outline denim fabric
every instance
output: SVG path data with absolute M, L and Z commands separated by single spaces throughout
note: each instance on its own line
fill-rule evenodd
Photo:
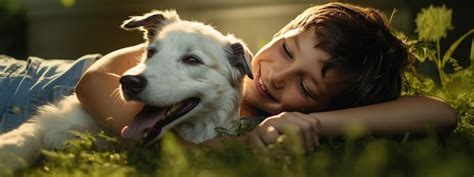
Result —
M 17 127 L 24 122 L 34 114 L 39 106 L 58 101 L 61 97 L 72 94 L 75 86 L 86 69 L 97 59 L 102 56 L 97 54 L 93 55 L 87 55 L 75 60 L 46 60 L 35 57 L 29 57 L 27 61 L 21 60 L 17 60 L 0 54 L 0 113 L 1 117 L 0 124 L 0 133 L 9 131 Z

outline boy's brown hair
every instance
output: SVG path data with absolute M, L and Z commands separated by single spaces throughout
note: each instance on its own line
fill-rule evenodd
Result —
M 336 96 L 332 100 L 327 110 L 339 109 L 374 104 L 388 101 L 396 99 L 400 96 L 402 87 L 402 70 L 408 63 L 408 53 L 403 43 L 390 32 L 385 16 L 377 10 L 370 8 L 364 8 L 354 5 L 339 3 L 329 3 L 324 5 L 314 6 L 306 10 L 278 32 L 275 36 L 278 36 L 290 30 L 295 29 L 305 30 L 313 27 L 315 33 L 317 45 L 314 47 L 322 49 L 332 55 L 331 59 L 326 62 L 322 72 L 323 76 L 329 68 L 334 68 L 341 69 L 346 76 L 344 82 L 345 88 Z

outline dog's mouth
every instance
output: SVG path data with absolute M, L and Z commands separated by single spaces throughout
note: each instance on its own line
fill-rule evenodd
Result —
M 200 101 L 200 98 L 188 98 L 188 99 L 167 107 L 159 107 L 146 105 L 137 115 L 134 119 L 131 124 L 123 128 L 121 134 L 123 138 L 138 140 L 142 138 L 145 145 L 148 145 L 152 143 L 157 140 L 162 131 L 164 127 L 177 120 L 192 110 L 197 106 Z

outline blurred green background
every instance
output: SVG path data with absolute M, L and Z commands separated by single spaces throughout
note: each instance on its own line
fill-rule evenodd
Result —
M 131 15 L 139 15 L 154 9 L 164 9 L 173 8 L 177 10 L 182 19 L 190 19 L 202 21 L 212 25 L 224 33 L 232 33 L 245 41 L 254 53 L 266 42 L 270 40 L 272 35 L 307 7 L 328 2 L 324 0 L 202 0 L 195 1 L 188 0 L 0 0 L 0 53 L 23 59 L 29 56 L 37 56 L 45 58 L 56 58 L 75 59 L 85 54 L 94 53 L 105 54 L 116 49 L 142 42 L 140 32 L 128 32 L 119 28 L 121 22 Z M 344 2 L 373 7 L 380 9 L 389 17 L 394 8 L 398 10 L 392 22 L 394 28 L 414 37 L 415 24 L 414 19 L 422 7 L 426 7 L 431 4 L 438 5 L 445 4 L 449 8 L 453 9 L 453 22 L 454 30 L 448 32 L 448 38 L 442 40 L 442 48 L 446 49 L 454 40 L 474 26 L 473 14 L 468 12 L 474 8 L 474 1 L 422 0 L 349 0 Z M 462 59 L 462 56 L 469 56 L 470 41 L 465 41 L 452 57 Z

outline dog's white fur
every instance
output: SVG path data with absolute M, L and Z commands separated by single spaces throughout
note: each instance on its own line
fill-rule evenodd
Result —
M 142 20 L 156 14 L 161 14 L 162 19 L 151 26 L 139 26 L 146 34 L 148 41 L 148 47 L 156 49 L 157 53 L 149 58 L 143 57 L 142 63 L 127 73 L 140 74 L 146 78 L 148 83 L 142 93 L 137 96 L 139 100 L 148 105 L 159 106 L 169 106 L 191 97 L 197 97 L 201 99 L 199 105 L 181 118 L 165 127 L 163 131 L 172 128 L 178 135 L 192 142 L 199 143 L 217 136 L 215 128 L 222 127 L 231 130 L 233 122 L 239 118 L 239 107 L 242 89 L 242 79 L 246 73 L 231 63 L 233 52 L 229 45 L 242 42 L 231 35 L 224 36 L 213 28 L 201 23 L 181 20 L 175 11 L 155 11 L 143 16 L 133 17 L 124 23 L 131 23 Z M 38 114 L 16 129 L 0 136 L 0 171 L 13 170 L 25 167 L 39 155 L 42 148 L 51 150 L 64 148 L 65 141 L 77 138 L 70 131 L 88 132 L 95 134 L 104 130 L 81 106 L 75 95 L 71 95 L 54 105 L 47 105 L 39 108 Z M 195 65 L 186 65 L 181 61 L 184 55 L 192 55 L 199 58 L 203 64 Z M 245 53 L 245 60 L 250 60 L 251 54 Z M 97 142 L 99 146 L 106 145 L 105 141 Z

